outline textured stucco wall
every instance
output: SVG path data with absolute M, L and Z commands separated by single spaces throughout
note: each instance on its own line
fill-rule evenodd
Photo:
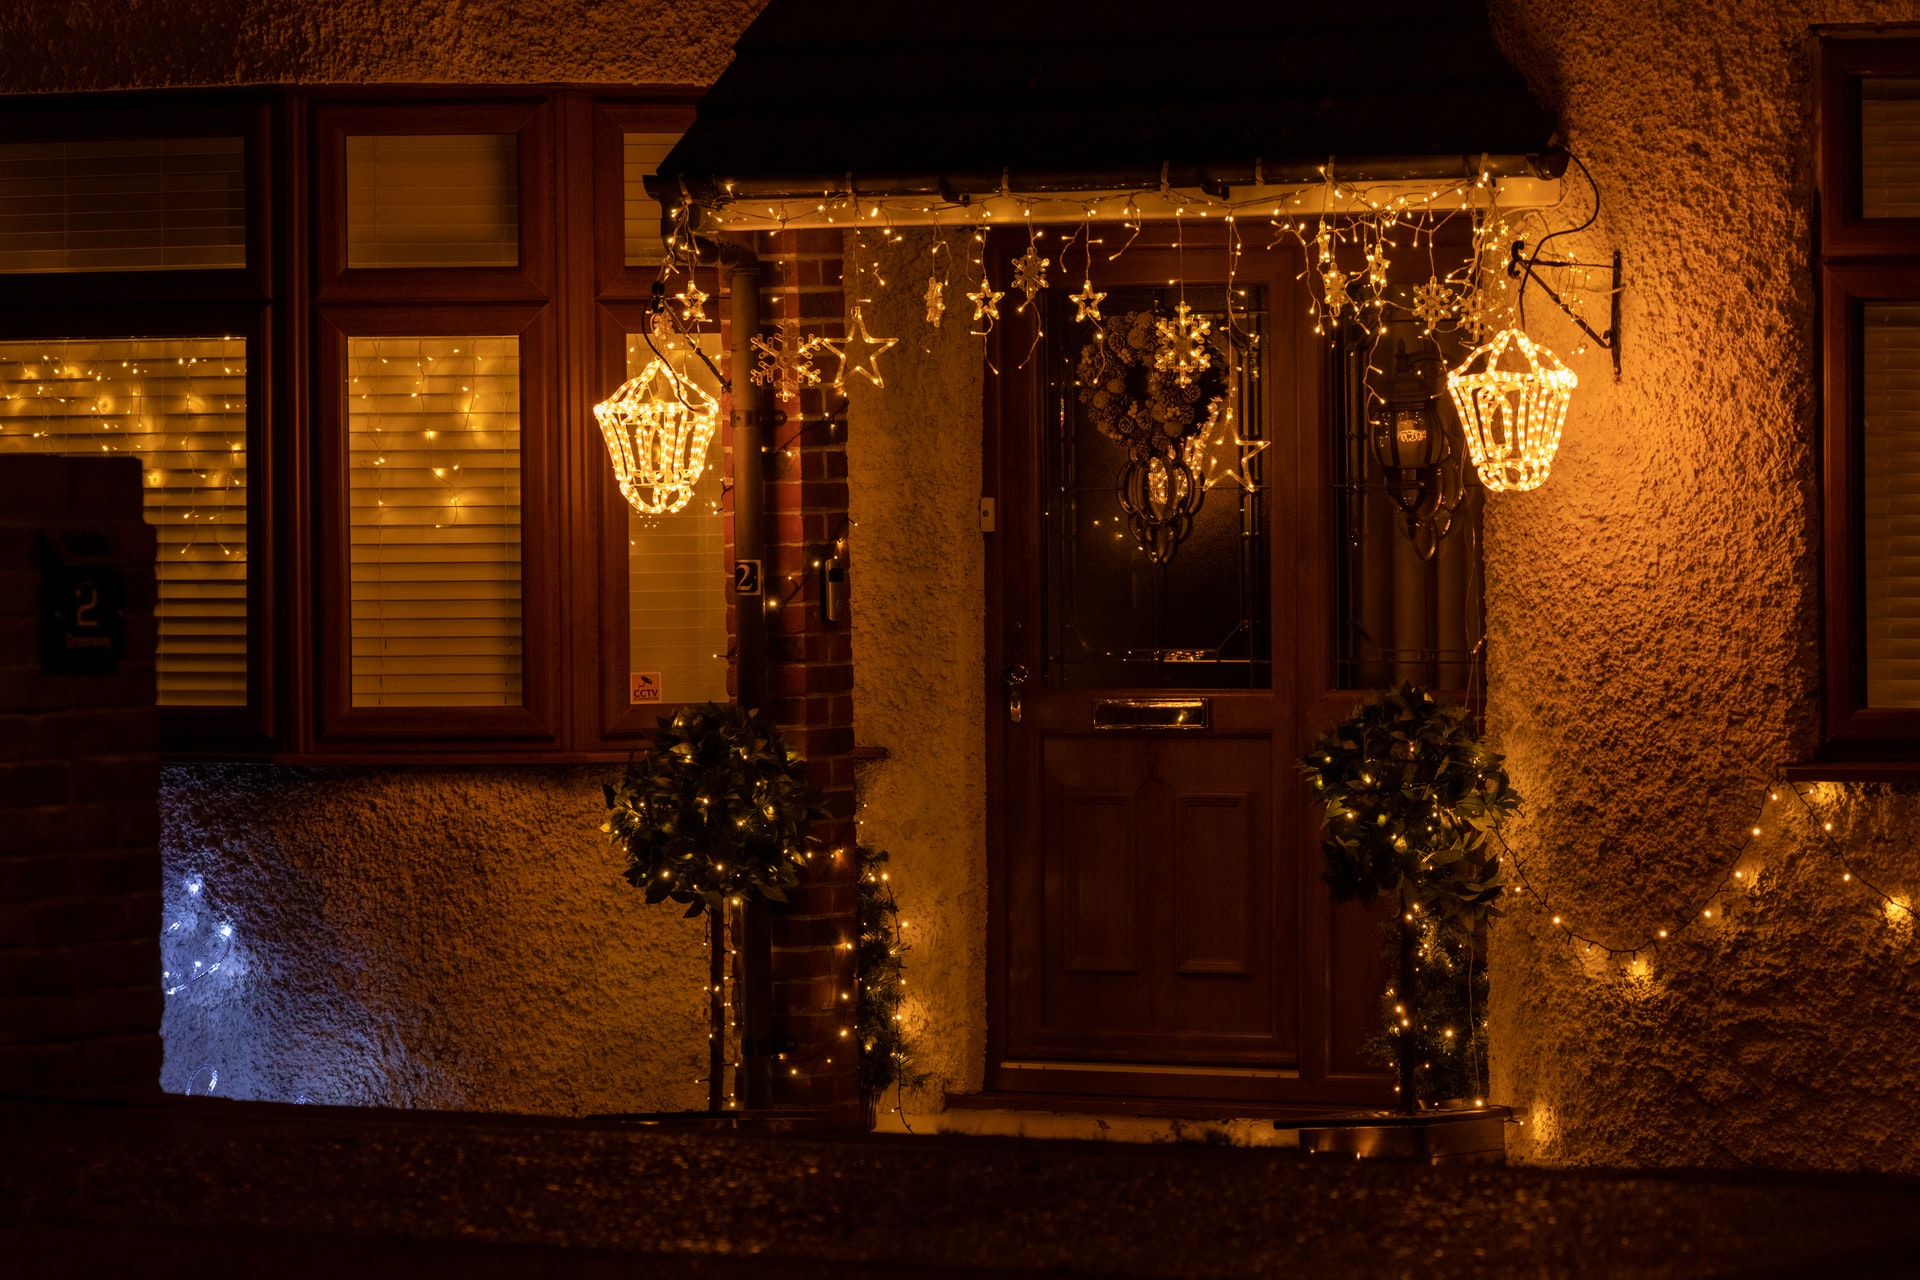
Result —
M 922 297 L 933 262 L 934 233 L 916 230 L 883 251 L 869 234 L 847 260 L 878 261 L 888 286 L 864 309 L 872 333 L 901 339 L 880 361 L 886 388 L 875 392 L 854 378 L 847 447 L 853 520 L 851 605 L 854 630 L 856 740 L 889 749 L 889 759 L 861 767 L 861 839 L 890 853 L 908 955 L 909 1024 L 919 1037 L 921 1067 L 933 1075 L 922 1095 L 906 1100 L 909 1112 L 938 1109 L 941 1091 L 972 1092 L 981 1088 L 985 1049 L 986 874 L 983 662 L 984 544 L 977 515 L 981 484 L 981 342 L 970 335 L 962 284 L 950 283 L 951 307 L 937 332 L 926 323 Z
M 563 82 L 706 84 L 729 62 L 734 41 L 761 6 L 757 0 L 301 0 L 11 0 L 0 8 L 0 92 L 21 93 L 265 84 L 339 84 L 429 82 L 520 83 Z
M 286 1101 L 577 1114 L 681 1109 L 704 1106 L 705 1021 L 703 924 L 664 906 L 651 908 L 621 877 L 623 857 L 596 828 L 605 806 L 598 786 L 612 768 L 323 769 L 175 765 L 164 770 L 162 855 L 170 891 L 195 876 L 234 928 L 235 955 L 223 970 L 167 1003 L 163 1087 L 186 1092 L 204 1067 L 219 1071 L 218 1096 Z
M 1690 895 L 1718 870 L 1775 768 L 1808 755 L 1817 738 L 1818 630 L 1813 283 L 1808 269 L 1813 145 L 1808 27 L 1811 23 L 1920 18 L 1920 5 L 1747 0 L 1715 6 L 1611 0 L 1543 5 L 1495 0 L 1496 30 L 1592 169 L 1605 200 L 1597 227 L 1563 246 L 1589 258 L 1614 245 L 1626 254 L 1625 374 L 1617 384 L 1599 351 L 1571 361 L 1582 379 L 1552 478 L 1540 492 L 1492 498 L 1486 527 L 1490 726 L 1530 807 L 1515 844 L 1573 924 L 1624 943 L 1700 910 Z M 1768 821 L 1743 867 L 1752 886 L 1653 959 L 1646 977 L 1569 947 L 1539 912 L 1520 905 L 1494 932 L 1491 964 L 1494 1095 L 1534 1109 L 1513 1147 L 1520 1159 L 1588 1164 L 1758 1164 L 1920 1171 L 1911 1100 L 1920 1078 L 1910 1013 L 1920 992 L 1920 954 L 1870 899 L 1844 886 L 1800 815 Z M 1845 793 L 1835 825 L 1894 888 L 1913 888 L 1915 797 L 1825 787 L 1825 803 Z M 1535 334 L 1565 352 L 1577 338 L 1541 301 L 1528 308 Z M 1587 208 L 1573 180 L 1575 222 Z

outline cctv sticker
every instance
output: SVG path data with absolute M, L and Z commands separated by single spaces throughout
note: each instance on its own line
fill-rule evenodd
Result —
M 649 704 L 661 702 L 661 675 L 657 672 L 630 672 L 630 704 Z

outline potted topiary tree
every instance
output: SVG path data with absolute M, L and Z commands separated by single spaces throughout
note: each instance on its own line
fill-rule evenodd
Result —
M 759 713 L 733 704 L 688 705 L 661 719 L 652 751 L 630 762 L 618 784 L 604 786 L 608 814 L 601 828 L 629 857 L 625 877 L 651 904 L 669 900 L 686 905 L 686 917 L 708 914 L 711 921 L 709 992 L 709 1110 L 723 1110 L 726 1031 L 724 998 L 727 908 L 784 901 L 808 858 L 809 826 L 825 815 L 798 751 L 784 744 Z M 743 1024 L 753 1027 L 756 1010 L 742 1010 Z M 742 999 L 753 998 L 749 982 Z
M 1498 857 L 1489 846 L 1489 835 L 1522 804 L 1502 766 L 1503 758 L 1484 747 L 1465 708 L 1440 702 L 1418 686 L 1407 684 L 1362 701 L 1343 722 L 1319 738 L 1298 763 L 1324 807 L 1326 879 L 1335 902 L 1394 900 L 1397 907 L 1394 935 L 1399 975 L 1388 995 L 1387 1030 L 1398 1075 L 1398 1111 L 1410 1115 L 1420 1110 L 1416 1074 L 1439 1032 L 1422 1006 L 1421 951 L 1455 957 L 1473 946 L 1473 934 L 1495 910 L 1502 887 Z

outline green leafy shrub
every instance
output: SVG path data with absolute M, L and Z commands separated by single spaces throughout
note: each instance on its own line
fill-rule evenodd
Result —
M 804 760 L 757 713 L 734 705 L 709 703 L 684 707 L 661 720 L 652 752 L 630 763 L 618 785 L 604 786 L 608 815 L 601 829 L 629 853 L 625 878 L 653 904 L 669 899 L 686 905 L 688 918 L 719 909 L 726 900 L 757 898 L 783 903 L 807 858 L 808 826 L 823 815 L 818 796 L 807 783 Z

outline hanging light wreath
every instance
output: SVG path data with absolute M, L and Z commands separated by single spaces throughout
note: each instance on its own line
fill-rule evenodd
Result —
M 1188 318 L 1176 335 L 1185 345 L 1176 358 L 1168 353 L 1169 333 L 1179 323 L 1153 309 L 1122 313 L 1081 350 L 1078 366 L 1079 396 L 1091 426 L 1126 449 L 1126 457 L 1116 481 L 1116 494 L 1137 545 L 1155 564 L 1168 562 L 1189 533 L 1205 493 L 1200 467 L 1206 442 L 1227 403 L 1227 362 L 1207 346 L 1205 322 Z
M 718 420 L 719 404 L 712 396 L 657 359 L 593 409 L 610 453 L 619 489 L 634 510 L 644 515 L 672 514 L 686 507 L 703 472 Z
M 1530 340 L 1520 329 L 1508 327 L 1468 355 L 1461 365 L 1447 375 L 1448 386 L 1464 428 L 1470 454 L 1483 484 L 1491 491 L 1528 491 L 1545 483 L 1558 445 L 1577 377 L 1547 348 Z

